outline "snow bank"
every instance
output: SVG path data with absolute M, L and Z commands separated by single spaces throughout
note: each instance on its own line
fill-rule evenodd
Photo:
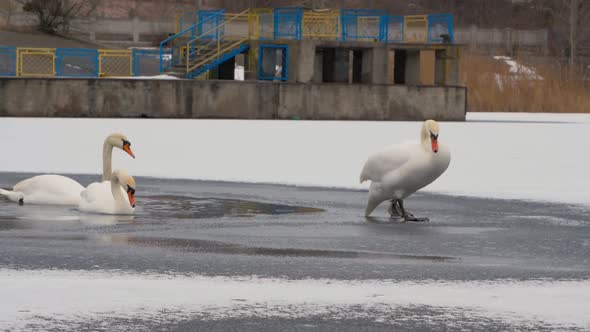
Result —
M 0 171 L 20 172 L 100 174 L 102 142 L 110 132 L 122 132 L 130 136 L 137 159 L 133 160 L 119 151 L 114 152 L 114 168 L 126 168 L 132 175 L 174 178 L 276 183 L 347 188 L 367 188 L 368 184 L 358 184 L 358 176 L 368 155 L 390 145 L 409 140 L 418 141 L 421 122 L 368 122 L 306 121 L 104 119 L 70 119 L 2 118 L 0 122 L 0 148 L 4 157 L 0 165 Z M 541 200 L 590 205 L 590 180 L 586 170 L 590 160 L 586 138 L 590 130 L 590 115 L 548 114 L 472 114 L 468 115 L 468 122 L 441 123 L 440 142 L 449 146 L 452 152 L 451 166 L 443 176 L 425 189 L 427 191 L 484 197 Z
M 392 322 L 399 318 L 393 313 L 398 307 L 419 306 L 431 306 L 444 309 L 451 324 L 453 316 L 477 319 L 482 317 L 495 319 L 509 323 L 550 325 L 556 328 L 573 327 L 590 327 L 590 316 L 587 311 L 590 306 L 590 281 L 528 281 L 520 282 L 508 280 L 460 282 L 398 282 L 387 280 L 344 281 L 323 279 L 317 280 L 295 280 L 249 277 L 209 277 L 197 275 L 181 276 L 97 271 L 89 272 L 80 271 L 38 270 L 31 271 L 0 269 L 0 298 L 11 300 L 0 301 L 0 329 L 22 328 L 26 324 L 43 324 L 44 328 L 51 329 L 51 323 L 73 321 L 87 322 L 110 317 L 145 319 L 157 317 L 169 321 L 192 317 L 208 320 L 239 317 L 294 318 L 321 315 L 333 316 L 339 314 L 348 319 L 365 318 L 368 313 L 351 307 L 360 305 L 369 312 L 370 317 L 382 322 Z
M 536 70 L 534 68 L 523 65 L 514 60 L 510 57 L 506 56 L 494 56 L 493 59 L 505 62 L 509 67 L 509 72 L 514 76 L 521 78 L 536 80 L 543 80 L 543 77 L 537 74 Z

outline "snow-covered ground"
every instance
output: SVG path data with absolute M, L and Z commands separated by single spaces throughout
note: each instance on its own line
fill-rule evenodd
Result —
M 48 330 L 63 322 L 71 328 L 72 321 L 87 322 L 108 317 L 142 319 L 159 317 L 159 321 L 172 321 L 195 317 L 207 320 L 253 317 L 295 318 L 326 314 L 347 319 L 366 318 L 368 310 L 370 318 L 385 323 L 399 319 L 393 314 L 398 307 L 419 306 L 430 306 L 445 310 L 448 319 L 447 326 L 453 325 L 454 317 L 487 318 L 525 326 L 548 325 L 554 328 L 590 328 L 590 316 L 587 311 L 590 306 L 590 281 L 529 281 L 521 282 L 510 280 L 461 282 L 439 281 L 411 282 L 398 282 L 387 280 L 344 281 L 323 279 L 315 280 L 295 280 L 248 277 L 229 277 L 181 276 L 150 274 L 130 274 L 119 272 L 97 271 L 92 272 L 44 270 L 28 271 L 0 269 L 0 298 L 0 329 L 21 328 L 27 324 L 40 324 Z M 360 306 L 366 310 L 360 311 L 352 306 Z
M 173 178 L 259 182 L 346 188 L 367 188 L 367 184 L 358 184 L 359 173 L 368 155 L 390 145 L 406 141 L 418 141 L 421 122 L 365 122 L 309 121 L 103 119 L 1 118 L 0 123 L 0 148 L 4 157 L 0 165 L 0 171 L 23 172 L 85 173 L 98 175 L 101 170 L 102 139 L 112 132 L 123 132 L 129 136 L 138 159 L 133 160 L 117 150 L 114 154 L 114 168 L 126 168 L 133 175 Z M 590 177 L 586 176 L 590 157 L 586 138 L 590 130 L 590 115 L 558 114 L 541 114 L 471 113 L 467 122 L 441 123 L 440 143 L 448 145 L 452 152 L 452 162 L 446 173 L 424 190 L 457 195 L 551 201 L 590 205 Z

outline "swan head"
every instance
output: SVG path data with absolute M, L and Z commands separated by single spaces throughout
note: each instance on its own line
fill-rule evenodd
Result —
M 132 157 L 135 158 L 135 156 L 133 152 L 130 148 L 131 144 L 129 140 L 125 135 L 118 133 L 113 133 L 106 138 L 106 142 L 112 146 L 123 150 Z
M 433 120 L 426 120 L 423 125 L 421 139 L 422 145 L 426 151 L 430 150 L 435 153 L 438 153 L 439 148 L 438 143 L 439 130 L 439 126 L 437 122 Z
M 131 207 L 135 208 L 135 193 L 136 183 L 133 177 L 129 175 L 126 171 L 122 170 L 117 170 L 113 172 L 112 179 L 116 179 L 121 187 L 126 191 Z

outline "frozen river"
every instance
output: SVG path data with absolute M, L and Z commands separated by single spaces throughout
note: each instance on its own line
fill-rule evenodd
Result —
M 337 190 L 273 185 L 138 178 L 137 214 L 123 217 L 83 214 L 72 208 L 22 206 L 0 199 L 0 329 L 57 330 L 289 330 L 438 329 L 518 330 L 590 329 L 587 309 L 590 305 L 590 215 L 587 208 L 571 205 L 419 194 L 407 202 L 408 208 L 432 218 L 430 223 L 398 223 L 385 218 L 384 206 L 370 220 L 362 216 L 367 192 L 359 190 Z M 29 175 L 14 173 L 0 173 L 0 187 L 8 187 Z M 96 176 L 73 176 L 82 183 L 91 182 Z

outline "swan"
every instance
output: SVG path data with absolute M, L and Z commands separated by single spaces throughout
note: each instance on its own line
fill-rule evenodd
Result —
M 369 157 L 362 170 L 360 177 L 360 183 L 370 180 L 369 197 L 364 216 L 369 216 L 379 204 L 390 199 L 391 204 L 388 210 L 391 216 L 396 215 L 406 221 L 428 221 L 428 218 L 417 218 L 404 208 L 403 200 L 417 191 L 431 183 L 446 171 L 450 163 L 451 157 L 450 150 L 445 146 L 438 143 L 439 133 L 439 127 L 437 122 L 433 120 L 426 120 L 423 124 L 421 131 L 421 144 L 404 144 L 392 147 Z
M 76 206 L 80 201 L 80 194 L 84 189 L 83 185 L 72 179 L 64 176 L 51 174 L 46 174 L 33 177 L 22 181 L 16 184 L 11 191 L 0 189 L 0 195 L 6 196 L 10 200 L 20 204 L 59 205 L 71 205 Z M 126 136 L 117 132 L 108 136 L 105 140 L 103 146 L 103 168 L 102 181 L 110 180 L 112 169 L 112 151 L 114 147 L 121 149 L 135 159 L 135 156 L 131 149 L 131 144 Z
M 80 195 L 81 198 L 78 205 L 79 210 L 85 212 L 108 214 L 133 214 L 135 206 L 135 191 L 136 183 L 133 177 L 128 174 L 125 170 L 115 170 L 110 177 L 110 182 L 111 196 L 107 199 L 103 194 L 103 186 L 104 182 L 100 183 L 94 183 L 88 186 Z

